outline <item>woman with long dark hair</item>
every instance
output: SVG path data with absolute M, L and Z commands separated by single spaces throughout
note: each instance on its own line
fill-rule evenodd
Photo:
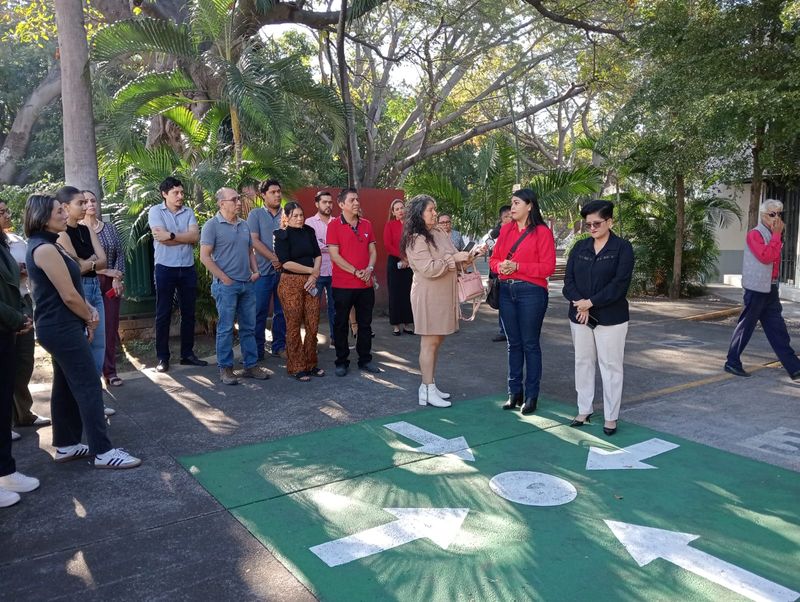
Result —
M 29 492 L 39 487 L 39 480 L 26 476 L 16 470 L 16 465 L 12 453 L 12 443 L 11 424 L 16 366 L 16 336 L 29 333 L 33 327 L 31 318 L 25 315 L 22 297 L 19 290 L 20 272 L 18 264 L 10 252 L 7 235 L 0 227 L 0 367 L 0 445 L 0 507 L 8 507 L 20 501 L 19 493 Z
M 274 232 L 274 250 L 283 267 L 278 289 L 278 294 L 286 322 L 287 372 L 301 382 L 308 382 L 311 376 L 323 377 L 325 371 L 317 366 L 317 337 L 320 314 L 319 288 L 317 284 L 321 266 L 321 254 L 314 229 L 305 223 L 303 210 L 297 202 L 288 202 L 283 209 L 282 228 Z M 305 339 L 301 334 L 301 326 L 305 326 Z
M 457 280 L 457 265 L 470 261 L 470 253 L 456 250 L 449 235 L 437 226 L 436 200 L 427 195 L 416 195 L 409 203 L 400 248 L 405 254 L 414 275 L 411 291 L 411 302 L 416 334 L 420 335 L 420 347 L 419 360 L 422 379 L 418 394 L 419 404 L 440 407 L 449 407 L 452 403 L 446 400 L 451 396 L 439 390 L 435 383 L 435 372 L 439 349 L 446 335 L 456 332 L 459 326 Z
M 62 204 L 55 198 L 44 195 L 32 195 L 26 202 L 24 225 L 29 244 L 26 264 L 32 285 L 35 309 L 34 314 L 37 337 L 42 347 L 51 355 L 53 367 L 51 410 L 55 462 L 64 462 L 94 456 L 94 467 L 112 469 L 131 468 L 141 465 L 141 460 L 112 445 L 107 436 L 103 407 L 102 390 L 90 344 L 97 331 L 101 315 L 84 297 L 79 264 L 59 245 L 59 235 L 66 231 L 67 221 Z M 85 430 L 88 446 L 80 441 Z
M 582 427 L 591 420 L 595 388 L 595 364 L 599 363 L 603 388 L 604 432 L 608 437 L 616 433 L 622 393 L 624 353 L 629 317 L 628 303 L 626 297 L 631 280 L 634 264 L 634 252 L 630 242 L 617 236 L 612 230 L 614 204 L 608 201 L 594 200 L 584 205 L 580 213 L 590 234 L 589 238 L 579 241 L 570 252 L 566 268 L 563 293 L 570 302 L 568 314 L 575 352 L 575 383 L 577 395 L 578 414 L 571 423 L 571 427 Z
M 116 372 L 116 353 L 119 337 L 120 307 L 124 291 L 125 255 L 121 238 L 113 223 L 103 221 L 98 212 L 97 196 L 91 190 L 83 190 L 86 201 L 85 218 L 80 222 L 95 233 L 107 259 L 107 269 L 97 271 L 104 311 L 105 351 L 102 371 L 106 384 L 112 386 L 121 386 L 123 382 Z
M 394 336 L 399 336 L 404 332 L 408 334 L 414 334 L 413 323 L 413 314 L 410 298 L 410 293 L 413 280 L 413 273 L 400 246 L 405 215 L 405 202 L 401 199 L 396 199 L 391 202 L 389 219 L 384 228 L 383 239 L 385 248 L 388 254 L 387 269 L 387 278 L 389 309 L 389 320 L 392 327 Z
M 540 333 L 548 302 L 548 278 L 555 270 L 555 245 L 552 233 L 543 220 L 539 207 L 536 193 L 530 189 L 519 189 L 512 194 L 511 209 L 512 221 L 502 226 L 490 260 L 490 270 L 498 274 L 500 285 L 500 317 L 508 342 L 508 399 L 502 409 L 513 409 L 521 406 L 521 414 L 532 414 L 537 407 L 542 368 Z

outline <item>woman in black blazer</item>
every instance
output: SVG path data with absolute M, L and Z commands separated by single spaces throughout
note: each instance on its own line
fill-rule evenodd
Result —
M 18 472 L 11 452 L 12 444 L 11 425 L 16 359 L 16 336 L 28 333 L 33 327 L 32 318 L 24 314 L 24 306 L 19 289 L 20 273 L 18 264 L 11 254 L 5 232 L 0 228 L 0 367 L 0 426 L 0 507 L 8 507 L 20 501 L 19 493 L 29 492 L 39 487 L 39 481 Z
M 634 263 L 633 249 L 630 243 L 612 232 L 614 204 L 608 201 L 594 200 L 583 206 L 581 213 L 591 237 L 578 242 L 571 251 L 567 263 L 563 293 L 570 302 L 569 317 L 575 353 L 575 378 L 578 407 L 578 414 L 570 425 L 578 428 L 588 423 L 593 412 L 593 400 L 595 388 L 595 364 L 599 363 L 603 387 L 604 409 L 604 433 L 610 436 L 616 432 L 623 385 L 624 350 L 629 318 L 628 303 L 626 297 L 631 280 Z

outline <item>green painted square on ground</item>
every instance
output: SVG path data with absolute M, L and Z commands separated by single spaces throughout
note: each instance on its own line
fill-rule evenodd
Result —
M 569 428 L 565 405 L 545 403 L 535 417 L 500 411 L 497 398 L 460 402 L 444 411 L 424 410 L 295 437 L 182 459 L 182 464 L 317 596 L 324 600 L 660 600 L 730 600 L 745 599 L 699 575 L 658 557 L 641 568 L 604 523 L 604 519 L 698 535 L 688 546 L 695 556 L 722 561 L 795 591 L 800 591 L 800 474 L 625 423 L 613 438 L 602 436 L 602 422 L 580 429 Z M 451 544 L 444 550 L 428 539 L 421 539 L 331 568 L 309 548 L 397 521 L 385 508 L 467 508 L 469 512 Z M 489 487 L 490 478 L 507 471 L 537 471 L 567 480 L 578 490 L 574 501 L 553 507 L 524 506 L 499 497 Z M 678 448 L 644 461 L 658 468 L 654 470 L 585 470 L 590 445 L 614 450 L 656 437 L 678 444 Z M 448 439 L 463 435 L 475 456 L 474 462 L 410 451 L 420 445 L 383 427 L 384 423 L 404 421 Z

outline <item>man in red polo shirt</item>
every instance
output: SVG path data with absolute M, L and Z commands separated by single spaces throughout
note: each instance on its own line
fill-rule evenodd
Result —
M 346 376 L 349 367 L 348 320 L 351 308 L 355 308 L 355 315 L 358 328 L 356 345 L 359 369 L 378 374 L 382 370 L 372 363 L 371 349 L 372 331 L 371 326 L 374 303 L 373 272 L 377 257 L 376 242 L 370 222 L 360 217 L 360 206 L 357 189 L 347 188 L 340 192 L 337 200 L 342 213 L 338 218 L 329 220 L 327 234 L 327 243 L 333 268 L 332 277 L 332 287 L 335 311 L 334 338 L 336 351 L 335 372 L 337 376 Z

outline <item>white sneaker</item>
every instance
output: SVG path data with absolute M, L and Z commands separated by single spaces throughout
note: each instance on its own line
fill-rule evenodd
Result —
M 108 417 L 108 416 L 112 416 L 116 414 L 116 409 L 115 411 L 112 407 L 104 406 L 104 415 Z
M 66 462 L 78 459 L 89 457 L 89 447 L 84 444 L 80 443 L 72 446 L 57 448 L 54 459 L 55 462 L 60 463 Z
M 450 399 L 451 395 L 440 390 L 439 390 L 434 381 L 432 385 L 435 390 L 436 394 L 442 399 L 445 400 Z
M 12 492 L 23 493 L 31 492 L 39 487 L 40 483 L 38 479 L 24 475 L 18 471 L 9 475 L 0 477 L 0 489 L 4 489 Z
M 18 433 L 12 430 L 11 433 L 11 440 L 14 441 L 21 439 L 21 435 Z
M 436 392 L 435 385 L 429 385 L 421 384 L 419 390 L 419 404 L 424 406 L 429 405 L 436 407 L 450 407 L 451 403 L 441 398 Z
M 103 454 L 97 454 L 93 463 L 96 468 L 119 469 L 125 469 L 138 467 L 141 463 L 141 459 L 134 457 L 121 448 L 114 448 Z
M 0 508 L 4 507 L 8 507 L 13 505 L 19 502 L 21 498 L 18 493 L 1 488 L 0 489 Z

